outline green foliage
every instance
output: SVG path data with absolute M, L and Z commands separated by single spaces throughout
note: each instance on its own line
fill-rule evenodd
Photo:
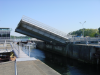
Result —
M 98 29 L 99 31 L 99 35 L 100 33 L 100 27 Z
M 96 37 L 99 33 L 98 29 L 85 29 L 84 27 L 84 36 Z M 79 29 L 81 30 L 74 31 L 71 33 L 68 34 L 74 35 L 81 36 L 81 33 L 83 36 L 83 29 Z

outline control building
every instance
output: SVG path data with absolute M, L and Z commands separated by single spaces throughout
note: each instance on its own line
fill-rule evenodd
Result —
M 10 39 L 10 28 L 0 28 L 0 39 Z

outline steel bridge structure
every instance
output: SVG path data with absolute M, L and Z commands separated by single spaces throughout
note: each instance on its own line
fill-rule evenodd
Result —
M 15 32 L 17 32 L 31 37 L 36 38 L 40 40 L 42 40 L 47 42 L 51 42 L 54 43 L 52 42 L 57 43 L 65 43 L 69 41 L 68 38 L 67 34 L 58 30 L 47 25 L 35 20 L 25 16 L 23 16 L 18 25 L 16 29 L 15 28 Z

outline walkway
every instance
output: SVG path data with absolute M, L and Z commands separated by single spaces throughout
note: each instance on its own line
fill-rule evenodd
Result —
M 15 75 L 15 62 L 13 61 L 8 61 L 10 62 L 6 62 L 0 63 L 0 75 Z
M 18 62 L 12 61 L 0 63 L 0 75 L 60 75 L 60 74 L 45 64 L 39 60 L 33 60 L 29 61 L 16 61 Z M 16 71 L 16 67 L 17 65 L 17 69 Z
M 18 44 L 12 43 L 10 43 L 14 53 L 17 58 L 31 58 L 29 56 L 22 51 L 22 47 L 17 45 Z
M 39 60 L 35 60 L 33 61 L 21 61 L 17 62 L 17 67 L 18 71 L 17 69 L 18 75 L 61 75 L 59 73 L 55 71 L 51 68 Z
M 14 52 L 17 58 L 16 57 L 16 61 L 1 62 L 0 63 L 0 75 L 60 75 L 60 74 L 45 64 L 39 60 L 35 59 L 37 58 L 31 57 L 30 57 L 24 53 L 21 49 L 21 47 L 16 44 L 12 43 L 8 44 L 6 44 L 6 48 L 8 49 L 8 47 L 11 51 L 13 49 Z M 3 50 L 2 48 L 6 49 L 1 45 L 0 48 L 1 49 Z M 2 51 L 4 52 L 6 51 Z

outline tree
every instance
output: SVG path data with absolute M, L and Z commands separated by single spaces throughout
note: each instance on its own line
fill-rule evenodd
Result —
M 99 31 L 99 35 L 100 33 L 100 27 L 98 29 Z
M 85 29 L 84 27 L 84 36 L 86 36 L 95 37 L 98 33 L 99 35 L 98 29 Z M 70 34 L 73 35 L 77 34 L 77 36 L 81 36 L 82 32 L 83 34 L 83 29 L 78 29 L 80 30 L 74 31 Z

